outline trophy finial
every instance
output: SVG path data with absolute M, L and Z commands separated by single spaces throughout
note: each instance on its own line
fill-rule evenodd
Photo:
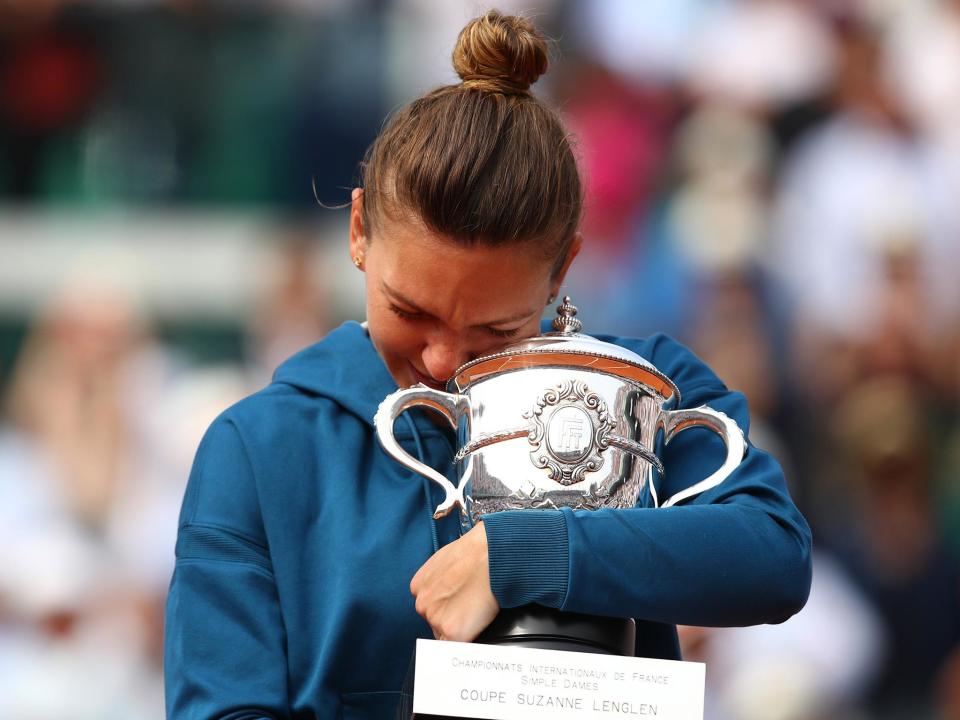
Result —
M 574 334 L 579 332 L 582 328 L 582 322 L 574 317 L 579 310 L 572 304 L 569 296 L 564 296 L 562 303 L 556 309 L 558 316 L 553 320 L 552 325 L 554 331 L 566 334 Z

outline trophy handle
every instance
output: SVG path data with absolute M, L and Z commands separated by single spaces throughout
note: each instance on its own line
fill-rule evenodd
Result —
M 433 517 L 439 519 L 445 516 L 458 506 L 466 513 L 466 507 L 462 489 L 455 486 L 438 471 L 413 457 L 402 448 L 395 438 L 393 432 L 394 421 L 405 411 L 415 406 L 426 406 L 441 413 L 456 430 L 458 415 L 464 407 L 469 407 L 469 401 L 466 397 L 432 389 L 420 383 L 409 388 L 399 390 L 389 395 L 381 402 L 374 419 L 378 439 L 389 456 L 409 469 L 426 477 L 442 487 L 446 493 L 444 501 L 436 508 Z
M 736 422 L 724 413 L 705 406 L 699 408 L 668 411 L 664 413 L 665 444 L 669 442 L 676 434 L 690 427 L 706 427 L 717 433 L 723 440 L 727 450 L 726 459 L 721 467 L 705 479 L 677 493 L 664 502 L 660 507 L 668 507 L 718 485 L 738 466 L 746 452 L 746 445 L 742 431 Z M 656 504 L 656 494 L 654 490 L 654 500 Z

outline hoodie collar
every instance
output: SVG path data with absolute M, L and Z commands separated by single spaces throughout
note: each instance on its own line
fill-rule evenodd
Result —
M 326 397 L 335 401 L 346 410 L 356 415 L 372 426 L 375 413 L 381 401 L 398 387 L 372 343 L 365 329 L 361 324 L 351 321 L 343 324 L 331 332 L 322 340 L 294 355 L 278 367 L 273 376 L 273 382 L 291 385 L 307 393 Z
M 374 415 L 383 399 L 399 388 L 374 347 L 365 327 L 357 322 L 349 321 L 335 329 L 319 342 L 302 350 L 279 366 L 273 376 L 273 383 L 290 385 L 306 393 L 331 399 L 344 409 L 362 420 L 372 428 Z M 412 412 L 418 431 L 425 435 L 441 434 L 440 429 L 420 412 Z M 395 432 L 398 438 L 408 434 L 407 423 L 400 422 L 395 425 Z

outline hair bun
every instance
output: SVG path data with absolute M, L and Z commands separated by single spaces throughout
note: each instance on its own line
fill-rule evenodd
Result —
M 453 66 L 465 86 L 505 94 L 520 94 L 528 92 L 530 87 L 548 68 L 548 43 L 531 22 L 521 17 L 504 15 L 498 11 L 492 10 L 483 15 L 470 21 L 459 34 L 453 53 Z

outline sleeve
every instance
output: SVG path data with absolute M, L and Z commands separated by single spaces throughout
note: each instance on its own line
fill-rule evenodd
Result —
M 275 583 L 260 514 L 253 473 L 238 428 L 223 415 L 208 430 L 198 450 L 184 498 L 176 547 L 176 565 L 167 600 L 164 656 L 167 717 L 178 720 L 208 719 L 247 720 L 288 717 L 286 642 Z
M 589 511 L 509 511 L 485 516 L 492 590 L 503 608 L 533 602 L 575 612 L 638 618 L 663 623 L 708 626 L 733 626 L 780 622 L 797 612 L 805 604 L 811 582 L 811 535 L 808 525 L 790 498 L 781 467 L 771 456 L 749 444 L 744 460 L 720 485 L 674 507 Z M 664 499 L 702 479 L 720 465 L 726 453 L 721 439 L 709 430 L 698 428 L 680 432 L 664 451 L 665 478 L 659 495 Z M 667 372 L 682 387 L 683 407 L 707 405 L 732 417 L 747 434 L 750 424 L 745 396 L 729 390 L 686 349 Z

